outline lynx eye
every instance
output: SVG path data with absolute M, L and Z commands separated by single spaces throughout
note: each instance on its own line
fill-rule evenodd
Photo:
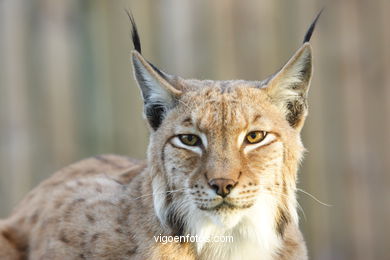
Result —
M 263 131 L 253 131 L 246 135 L 245 140 L 250 144 L 255 144 L 261 142 L 267 136 L 267 132 Z
M 182 134 L 184 135 L 179 135 L 179 140 L 184 144 L 190 146 L 196 146 L 200 144 L 200 138 L 198 136 L 191 134 Z

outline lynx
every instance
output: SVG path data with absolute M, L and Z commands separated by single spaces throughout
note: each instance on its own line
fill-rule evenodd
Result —
M 132 37 L 135 49 L 131 54 L 135 78 L 140 88 L 144 103 L 144 113 L 150 128 L 150 140 L 146 162 L 115 155 L 102 155 L 80 161 L 60 170 L 29 193 L 8 218 L 0 222 L 0 259 L 205 259 L 245 259 L 280 260 L 307 259 L 306 246 L 298 226 L 296 191 L 297 171 L 304 149 L 301 142 L 300 133 L 307 114 L 307 96 L 312 74 L 312 59 L 310 39 L 319 15 L 315 19 L 305 36 L 303 44 L 281 70 L 264 81 L 250 81 L 238 80 L 222 81 L 187 79 L 170 75 L 158 69 L 142 56 L 140 40 L 133 17 L 129 15 L 132 26 Z M 180 238 L 191 235 L 207 239 L 200 241 L 172 241 L 165 244 L 156 238 L 164 236 L 176 236 Z M 208 239 L 217 236 L 230 236 L 234 241 L 219 243 Z

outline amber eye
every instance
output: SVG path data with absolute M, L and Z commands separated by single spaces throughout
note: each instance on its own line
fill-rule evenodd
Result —
M 263 131 L 254 131 L 247 134 L 246 139 L 246 140 L 249 144 L 253 144 L 261 142 L 265 137 L 266 137 L 267 133 Z
M 196 146 L 200 144 L 200 140 L 198 136 L 190 134 L 186 134 L 182 135 L 179 135 L 179 138 L 182 143 L 189 146 Z

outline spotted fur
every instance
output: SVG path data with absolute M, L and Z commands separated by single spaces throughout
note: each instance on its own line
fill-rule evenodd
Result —
M 310 43 L 306 41 L 280 71 L 264 81 L 249 81 L 239 80 L 229 81 L 189 80 L 167 74 L 148 63 L 140 53 L 141 48 L 137 30 L 133 29 L 137 49 L 131 53 L 135 77 L 141 90 L 145 105 L 145 114 L 150 126 L 151 134 L 146 163 L 125 157 L 113 155 L 101 155 L 78 162 L 61 170 L 30 192 L 8 218 L 0 222 L 0 259 L 12 259 L 204 259 L 221 259 L 302 260 L 307 259 L 305 244 L 298 227 L 296 192 L 297 171 L 304 149 L 299 135 L 307 113 L 307 97 L 312 71 Z M 154 235 L 198 235 L 204 238 L 218 235 L 233 236 L 233 243 L 188 242 L 163 244 L 155 241 Z M 215 179 L 233 180 L 227 196 L 220 196 L 210 181 Z M 262 131 L 267 134 L 259 144 L 247 144 L 245 137 L 250 131 Z M 178 137 L 183 134 L 193 134 L 199 138 L 199 146 L 186 146 Z

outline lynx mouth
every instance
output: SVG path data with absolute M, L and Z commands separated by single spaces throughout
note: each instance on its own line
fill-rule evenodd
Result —
M 214 211 L 218 212 L 218 211 L 237 210 L 244 209 L 248 208 L 252 206 L 252 204 L 238 205 L 232 204 L 231 202 L 224 200 L 222 202 L 215 206 L 210 207 L 202 206 L 198 207 L 202 210 L 209 211 Z

